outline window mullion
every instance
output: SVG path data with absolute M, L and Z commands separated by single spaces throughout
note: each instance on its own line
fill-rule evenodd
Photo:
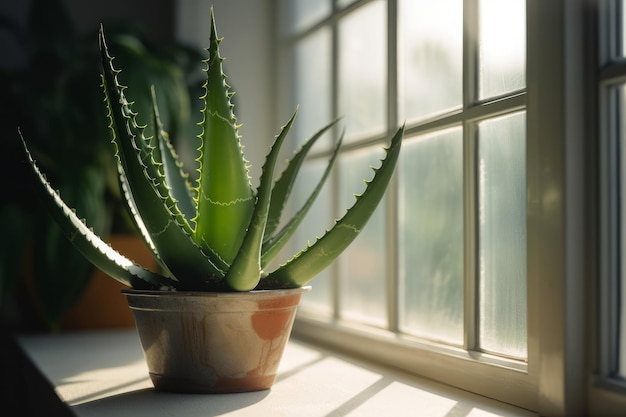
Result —
M 463 142 L 464 176 L 464 295 L 464 348 L 469 351 L 478 350 L 479 341 L 478 334 L 479 329 L 478 316 L 479 291 L 477 279 L 477 264 L 476 259 L 478 251 L 477 221 L 478 213 L 477 161 L 477 130 L 474 123 L 465 122 L 463 132 Z
M 473 106 L 478 100 L 478 44 L 479 30 L 478 14 L 479 0 L 464 0 L 463 21 L 464 28 L 463 33 L 463 110 L 467 109 Z
M 331 112 L 333 119 L 337 119 L 339 112 L 339 39 L 338 20 L 334 20 L 330 23 L 331 27 L 331 102 L 332 110 Z M 338 262 L 334 262 L 332 265 L 331 277 L 332 276 L 331 299 L 333 315 L 336 320 L 340 317 L 341 305 L 341 295 L 340 270 Z M 339 178 L 340 174 L 339 169 L 335 168 L 333 174 L 328 178 L 332 181 L 331 202 L 334 212 L 338 215 L 339 187 Z M 339 126 L 334 126 L 335 136 L 339 133 Z M 334 3 L 332 7 L 337 7 Z
M 399 331 L 399 310 L 400 306 L 399 293 L 399 287 L 400 283 L 398 266 L 399 260 L 397 255 L 400 251 L 398 247 L 398 213 L 397 207 L 398 195 L 398 180 L 394 178 L 388 188 L 386 202 L 386 229 L 387 252 L 386 256 L 387 262 L 387 307 L 388 329 L 395 332 Z M 388 59 L 387 68 L 387 132 L 395 131 L 399 119 L 398 98 L 398 32 L 399 28 L 398 19 L 398 7 L 397 0 L 388 0 L 387 9 L 387 55 Z
M 603 170 L 601 174 L 604 196 L 602 203 L 602 210 L 604 221 L 601 228 L 603 246 L 599 303 L 599 319 L 598 329 L 600 342 L 597 366 L 600 378 L 612 378 L 619 373 L 620 326 L 620 279 L 623 280 L 624 272 L 624 264 L 622 259 L 624 228 L 623 206 L 624 196 L 624 162 L 623 158 L 621 116 L 625 113 L 618 88 L 612 83 L 606 83 L 601 86 L 600 96 L 601 132 L 602 139 L 601 166 Z
M 476 223 L 477 219 L 477 205 L 476 166 L 477 142 L 475 124 L 463 117 L 463 147 L 464 173 L 464 348 L 468 350 L 476 350 L 478 346 L 478 295 L 476 265 L 477 246 L 478 244 Z M 463 23 L 464 27 L 463 34 L 463 114 L 477 102 L 478 84 L 477 80 L 478 46 L 478 0 L 464 0 Z
M 610 188 L 618 192 L 611 193 L 609 199 L 609 216 L 612 226 L 608 231 L 607 236 L 609 243 L 608 251 L 610 258 L 608 275 L 603 275 L 603 290 L 601 294 L 601 305 L 605 306 L 601 323 L 601 334 L 603 349 L 600 359 L 602 377 L 613 375 L 618 369 L 618 351 L 619 329 L 616 321 L 619 316 L 619 288 L 618 281 L 623 272 L 622 260 L 620 256 L 622 243 L 620 238 L 623 228 L 622 223 L 621 206 L 623 197 L 621 193 L 622 187 L 622 166 L 618 126 L 621 112 L 618 94 L 614 88 L 606 87 L 606 94 L 605 99 L 609 104 L 603 111 L 607 116 L 608 130 L 605 140 L 608 144 L 610 150 L 608 154 L 611 159 L 606 166 L 608 167 Z

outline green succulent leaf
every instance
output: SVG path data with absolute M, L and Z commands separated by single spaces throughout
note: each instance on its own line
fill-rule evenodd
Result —
M 120 75 L 122 84 L 132 86 L 132 91 L 127 91 L 128 100 L 134 103 L 134 109 L 138 114 L 138 120 L 140 124 L 146 124 L 147 134 L 151 136 L 155 134 L 151 122 L 152 112 L 151 95 L 151 87 L 154 86 L 159 93 L 158 104 L 161 111 L 159 116 L 172 136 L 176 137 L 183 133 L 183 124 L 191 119 L 191 104 L 184 73 L 181 68 L 171 60 L 153 52 L 137 37 L 123 32 L 118 34 L 114 29 L 108 33 L 108 45 L 110 50 L 116 58 L 116 64 L 125 71 Z
M 366 189 L 356 200 L 352 207 L 346 212 L 342 218 L 335 222 L 334 226 L 313 244 L 302 251 L 264 278 L 261 287 L 298 287 L 303 286 L 334 261 L 351 243 L 358 235 L 369 219 L 384 195 L 388 184 L 391 179 L 399 156 L 404 128 L 402 126 L 393 137 L 390 146 L 386 150 L 386 155 L 379 168 L 374 169 L 375 173 L 374 177 L 367 185 Z
M 152 121 L 155 132 L 155 135 L 160 152 L 156 154 L 161 156 L 162 160 L 158 162 L 163 164 L 165 178 L 165 182 L 170 189 L 171 196 L 178 203 L 176 204 L 192 227 L 194 226 L 192 218 L 195 218 L 196 212 L 195 204 L 193 196 L 193 191 L 190 183 L 188 174 L 184 172 L 183 165 L 179 160 L 178 156 L 174 147 L 171 142 L 167 133 L 164 129 L 161 120 L 156 98 L 156 93 L 153 85 L 151 89 L 152 113 Z
M 288 123 L 284 126 L 274 142 L 263 167 L 252 219 L 240 249 L 225 278 L 227 285 L 231 288 L 238 291 L 248 291 L 255 288 L 261 278 L 261 249 L 270 205 L 274 172 L 280 148 L 292 125 L 297 112 L 294 112 Z
M 103 72 L 103 86 L 110 119 L 113 141 L 116 146 L 122 185 L 127 184 L 126 202 L 131 212 L 138 216 L 137 223 L 142 222 L 151 238 L 156 258 L 161 260 L 165 269 L 179 282 L 178 286 L 182 289 L 202 289 L 214 276 L 223 277 L 224 272 L 218 268 L 192 239 L 192 230 L 171 194 L 165 180 L 163 165 L 156 162 L 163 159 L 158 148 L 145 139 L 143 127 L 138 125 L 129 104 L 124 95 L 124 87 L 117 82 L 117 71 L 113 66 L 113 59 L 108 52 L 102 27 L 99 35 Z
M 339 152 L 343 140 L 344 134 L 342 133 L 329 160 L 326 168 L 316 186 L 298 212 L 283 226 L 279 232 L 265 240 L 263 245 L 262 264 L 263 267 L 271 262 L 293 235 L 303 220 L 315 201 L 322 189 L 324 184 L 330 173 Z M 298 159 L 303 160 L 310 147 L 308 142 L 314 142 L 330 125 L 312 137 L 291 161 L 287 169 L 290 171 L 292 163 Z M 294 173 L 289 172 L 289 176 L 296 176 L 302 163 L 300 161 L 296 163 Z M 273 195 L 276 191 L 276 185 L 274 188 Z
M 214 17 L 211 9 L 211 32 L 206 71 L 207 77 L 205 87 L 201 140 L 199 161 L 199 173 L 197 197 L 197 209 L 195 241 L 206 250 L 213 250 L 229 265 L 235 258 L 243 241 L 254 207 L 254 194 L 251 186 L 247 162 L 244 157 L 232 104 L 228 85 L 222 67 L 223 58 L 219 55 L 219 44 L 221 40 L 217 35 Z
M 299 171 L 308 153 L 320 137 L 339 121 L 337 119 L 318 131 L 311 137 L 304 144 L 294 155 L 288 162 L 287 166 L 279 178 L 275 183 L 272 192 L 267 224 L 265 232 L 265 241 L 270 240 L 280 222 L 283 210 L 288 200 Z
M 67 237 L 84 256 L 95 266 L 113 278 L 125 285 L 140 289 L 158 289 L 171 288 L 175 282 L 169 278 L 148 270 L 125 257 L 113 249 L 98 236 L 77 216 L 75 211 L 66 205 L 59 194 L 54 190 L 36 164 L 28 149 L 24 139 L 20 133 L 23 155 L 27 161 L 34 179 L 35 189 L 38 195 L 43 201 Z

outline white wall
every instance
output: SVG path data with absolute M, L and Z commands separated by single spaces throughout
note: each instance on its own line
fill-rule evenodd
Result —
M 236 95 L 235 114 L 242 125 L 240 132 L 246 157 L 252 165 L 251 174 L 255 186 L 270 145 L 280 126 L 277 121 L 274 89 L 272 40 L 274 35 L 272 9 L 272 0 L 177 0 L 176 5 L 176 16 L 175 29 L 176 37 L 181 41 L 203 48 L 207 47 L 210 33 L 210 8 L 213 4 L 218 36 L 225 38 L 220 46 L 221 55 L 226 58 L 224 65 L 229 84 Z

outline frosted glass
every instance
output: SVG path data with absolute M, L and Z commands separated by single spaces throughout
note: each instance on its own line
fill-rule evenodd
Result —
M 344 117 L 346 125 L 346 136 L 347 142 L 363 134 L 369 135 L 383 132 L 385 128 L 386 114 L 386 69 L 387 65 L 386 48 L 386 3 L 378 0 L 359 8 L 344 18 L 339 25 L 339 116 Z
M 463 7 L 462 0 L 401 0 L 399 4 L 400 80 L 399 96 L 400 110 L 400 121 L 421 119 L 460 107 L 462 103 L 462 75 Z
M 526 63 L 526 0 L 479 0 L 479 95 L 481 99 L 499 95 L 524 88 L 526 84 L 526 75 L 525 71 Z
M 382 201 L 373 214 L 368 223 L 359 235 L 340 257 L 339 267 L 340 285 L 340 316 L 344 318 L 372 325 L 383 326 L 387 325 L 386 312 L 386 255 L 385 228 L 385 205 Z M 370 166 L 380 166 L 379 160 L 385 156 L 381 148 L 354 151 L 341 156 L 340 163 L 339 199 L 341 215 L 355 202 L 354 194 L 361 194 L 365 188 L 364 180 L 370 180 L 373 176 L 373 172 Z
M 402 331 L 430 339 L 461 345 L 463 341 L 463 179 L 462 132 L 459 127 L 444 132 L 410 139 L 404 143 L 399 167 L 400 177 L 400 206 L 401 298 L 402 304 L 400 318 Z
M 293 108 L 289 110 L 293 112 L 298 104 L 299 106 L 298 115 L 295 123 L 292 128 L 290 135 L 294 135 L 297 144 L 303 143 L 307 138 L 332 120 L 331 107 L 331 35 L 329 29 L 323 29 L 305 38 L 296 44 L 293 54 L 293 62 L 294 76 L 291 90 L 293 95 L 291 100 Z M 325 139 L 320 139 L 317 146 L 328 146 L 330 142 Z
M 478 164 L 479 188 L 479 321 L 480 347 L 485 350 L 515 357 L 525 358 L 527 354 L 526 256 L 526 195 L 525 112 L 479 123 L 479 160 Z
M 309 244 L 313 244 L 317 238 L 322 236 L 325 230 L 332 226 L 334 219 L 331 203 L 331 179 L 329 178 L 318 196 L 316 201 L 309 211 L 306 217 L 289 243 L 287 250 L 283 251 L 281 261 L 288 259 Z M 310 283 L 312 290 L 303 295 L 302 306 L 328 315 L 332 315 L 332 300 L 331 296 L 332 280 L 332 266 L 319 273 Z M 325 160 L 313 160 L 303 165 L 298 179 L 292 192 L 293 201 L 289 205 L 290 212 L 295 213 L 304 203 L 317 183 L 327 165 Z
M 330 15 L 332 8 L 332 0 L 307 0 L 303 1 L 281 0 L 281 7 L 286 11 L 284 19 L 282 23 L 284 28 L 290 33 L 306 29 L 317 22 Z

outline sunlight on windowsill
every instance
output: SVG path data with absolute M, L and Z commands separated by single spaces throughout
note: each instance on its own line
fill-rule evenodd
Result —
M 271 390 L 243 394 L 199 395 L 160 393 L 153 390 L 134 329 L 20 337 L 19 342 L 26 354 L 54 387 L 57 394 L 77 416 L 97 416 L 101 415 L 134 416 L 150 415 L 209 416 L 228 415 L 235 416 L 270 415 L 274 417 L 287 416 L 394 416 L 413 415 L 442 417 L 463 416 L 533 416 L 533 413 L 435 383 L 359 362 L 296 340 L 291 340 L 286 349 L 276 382 Z

